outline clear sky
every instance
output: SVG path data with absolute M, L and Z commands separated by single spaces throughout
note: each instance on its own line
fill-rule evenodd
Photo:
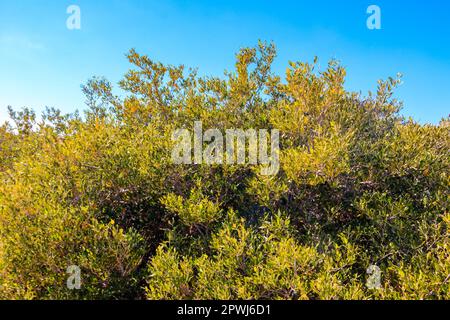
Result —
M 409 0 L 307 0 L 286 1 L 278 0 L 219 0 L 184 1 L 174 0 L 0 0 L 0 121 L 5 119 L 7 104 L 17 108 L 28 106 L 40 111 L 46 106 L 56 107 L 66 112 L 84 108 L 84 99 L 79 86 L 93 76 L 104 76 L 115 84 L 130 67 L 123 55 L 131 48 L 165 63 L 199 67 L 200 74 L 222 75 L 224 70 L 233 68 L 235 52 L 242 46 L 254 46 L 259 39 L 276 42 L 279 54 L 274 69 L 280 74 L 284 74 L 288 61 L 312 61 L 316 54 L 324 67 L 330 58 L 339 59 L 348 70 L 347 89 L 364 93 L 375 88 L 378 79 L 394 76 L 399 72 L 404 74 L 404 83 L 397 92 L 397 97 L 405 103 L 403 114 L 419 121 L 435 123 L 450 113 L 450 0 L 413 1 Z M 377 4 L 381 9 L 381 30 L 369 30 L 366 25 L 368 5 Z M 81 8 L 81 30 L 67 30 L 67 7 L 74 4 Z

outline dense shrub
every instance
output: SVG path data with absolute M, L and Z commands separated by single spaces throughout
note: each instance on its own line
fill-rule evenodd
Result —
M 47 109 L 40 118 L 31 109 L 9 110 L 13 122 L 0 127 L 0 297 L 10 299 L 444 299 L 450 298 L 450 215 L 449 211 L 450 123 L 447 117 L 438 125 L 422 125 L 398 115 L 402 105 L 393 98 L 393 91 L 400 81 L 394 78 L 379 82 L 377 93 L 366 96 L 344 91 L 345 70 L 333 60 L 325 70 L 317 70 L 317 63 L 291 62 L 283 80 L 270 70 L 276 52 L 273 45 L 261 43 L 255 48 L 244 48 L 237 54 L 235 71 L 226 73 L 224 77 L 198 77 L 195 71 L 154 62 L 146 56 L 130 51 L 128 58 L 133 67 L 119 84 L 124 94 L 117 97 L 108 81 L 96 77 L 83 87 L 88 108 L 83 115 L 64 115 L 54 109 Z M 204 128 L 280 129 L 280 170 L 276 176 L 263 176 L 258 165 L 176 165 L 170 160 L 173 147 L 172 134 L 178 128 L 192 129 L 194 121 L 202 121 Z M 80 266 L 82 278 L 81 290 L 67 289 L 67 267 Z M 381 269 L 381 287 L 374 289 L 366 286 L 371 265 Z

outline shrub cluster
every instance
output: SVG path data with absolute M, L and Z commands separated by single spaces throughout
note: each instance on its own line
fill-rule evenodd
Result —
M 345 69 L 333 60 L 325 70 L 317 70 L 317 63 L 290 62 L 283 79 L 273 73 L 271 66 L 276 54 L 273 44 L 261 43 L 254 48 L 244 48 L 236 55 L 236 68 L 222 77 L 198 76 L 196 70 L 161 64 L 131 50 L 127 56 L 133 66 L 120 83 L 121 94 L 117 96 L 108 80 L 95 77 L 83 87 L 87 106 L 86 113 L 65 115 L 49 107 L 39 118 L 31 109 L 9 110 L 13 122 L 0 126 L 0 298 L 9 299 L 450 299 L 450 118 L 443 119 L 439 125 L 422 125 L 399 115 L 401 104 L 392 97 L 400 79 L 380 80 L 377 92 L 366 96 L 344 90 Z M 176 165 L 171 162 L 172 133 L 179 128 L 192 129 L 194 121 L 202 121 L 205 128 L 280 129 L 280 172 L 274 176 L 261 176 L 259 165 Z M 72 264 L 81 268 L 82 284 L 78 291 L 67 288 L 67 268 Z M 366 286 L 371 265 L 381 269 L 380 287 Z

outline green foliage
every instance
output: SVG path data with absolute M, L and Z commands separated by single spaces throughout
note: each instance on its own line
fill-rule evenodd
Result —
M 180 196 L 176 196 L 175 194 L 171 193 L 163 197 L 161 202 L 169 211 L 178 215 L 184 225 L 190 226 L 199 225 L 208 225 L 218 219 L 220 215 L 220 210 L 219 206 L 205 198 L 199 189 L 192 189 L 189 199 L 185 200 Z
M 199 77 L 194 70 L 158 63 L 132 50 L 127 56 L 133 67 L 119 84 L 123 97 L 116 96 L 112 85 L 106 79 L 94 78 L 83 87 L 88 108 L 84 115 L 64 115 L 55 109 L 47 109 L 40 118 L 31 110 L 9 111 L 13 123 L 0 126 L 0 298 L 13 299 L 444 299 L 450 299 L 450 119 L 443 119 L 439 125 L 422 125 L 398 115 L 401 105 L 392 97 L 400 79 L 380 80 L 377 92 L 364 97 L 344 90 L 345 70 L 333 60 L 325 70 L 317 70 L 317 63 L 290 62 L 284 80 L 270 71 L 276 52 L 272 44 L 260 43 L 257 48 L 244 48 L 236 55 L 236 69 L 222 77 Z M 261 176 L 258 165 L 174 165 L 171 160 L 173 130 L 182 128 L 192 129 L 195 121 L 202 121 L 204 128 L 280 129 L 280 172 L 275 176 Z M 67 288 L 67 267 L 80 266 L 82 283 L 80 291 Z M 378 266 L 381 271 L 380 288 L 372 289 L 366 286 L 369 266 Z

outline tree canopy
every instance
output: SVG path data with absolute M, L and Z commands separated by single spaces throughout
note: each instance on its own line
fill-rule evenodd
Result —
M 9 299 L 450 299 L 450 210 L 449 192 L 450 154 L 450 118 L 444 118 L 439 125 L 423 125 L 400 115 L 401 104 L 393 98 L 394 90 L 401 80 L 392 78 L 379 82 L 377 92 L 366 96 L 345 90 L 344 86 L 346 71 L 338 62 L 332 60 L 324 70 L 319 70 L 317 63 L 290 62 L 283 78 L 273 72 L 271 66 L 276 54 L 275 45 L 261 42 L 255 48 L 243 48 L 237 53 L 235 69 L 221 77 L 199 77 L 194 69 L 162 64 L 132 50 L 126 55 L 132 66 L 118 85 L 125 95 L 118 95 L 107 79 L 93 78 L 83 87 L 87 107 L 84 114 L 64 114 L 50 107 L 38 118 L 32 109 L 10 110 L 11 122 L 0 127 L 0 298 Z M 204 128 L 276 129 L 280 131 L 280 170 L 273 176 L 261 175 L 260 165 L 251 164 L 178 165 L 171 161 L 173 131 L 181 128 L 192 129 L 195 121 L 202 121 Z M 77 291 L 67 288 L 67 268 L 73 265 L 81 269 L 81 287 Z M 372 275 L 367 270 L 375 265 L 380 271 L 380 285 L 375 288 L 366 285 Z

